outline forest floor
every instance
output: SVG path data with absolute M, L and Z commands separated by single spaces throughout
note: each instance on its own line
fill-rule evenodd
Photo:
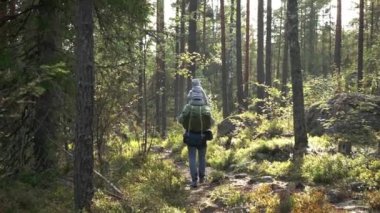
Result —
M 225 171 L 223 180 L 218 182 L 211 182 L 209 178 L 204 183 L 200 184 L 195 188 L 190 188 L 190 174 L 188 165 L 183 161 L 176 161 L 170 149 L 164 149 L 162 158 L 173 162 L 182 176 L 187 180 L 186 184 L 186 189 L 189 193 L 185 203 L 187 213 L 188 212 L 250 212 L 250 208 L 244 205 L 232 207 L 230 206 L 226 206 L 224 197 L 218 198 L 219 194 L 215 194 L 215 191 L 224 186 L 229 188 L 230 190 L 242 192 L 251 192 L 263 184 L 269 184 L 271 188 L 278 191 L 285 190 L 294 193 L 302 192 L 306 187 L 311 188 L 318 187 L 316 186 L 306 186 L 302 183 L 298 182 L 292 182 L 277 180 L 270 176 L 266 176 L 253 178 L 249 175 L 245 173 L 237 173 Z M 362 199 L 349 197 L 335 203 L 331 203 L 335 210 L 334 212 L 345 212 L 358 213 L 371 212 L 369 206 L 364 203 Z M 210 174 L 214 169 L 210 167 L 206 167 L 206 174 Z M 333 191 L 336 189 L 328 188 L 331 186 L 323 186 L 329 191 Z

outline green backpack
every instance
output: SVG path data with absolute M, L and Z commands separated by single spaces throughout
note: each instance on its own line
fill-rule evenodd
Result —
M 182 125 L 187 131 L 199 132 L 203 132 L 211 128 L 212 122 L 211 111 L 210 107 L 206 105 L 200 106 L 195 106 L 188 104 L 187 104 L 182 111 L 182 112 L 179 118 L 179 121 Z

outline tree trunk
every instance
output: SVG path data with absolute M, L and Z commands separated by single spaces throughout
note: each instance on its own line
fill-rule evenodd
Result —
M 244 98 L 243 94 L 243 90 L 242 71 L 242 61 L 241 32 L 241 0 L 237 0 L 236 19 L 236 61 L 237 59 L 236 66 L 236 72 L 237 78 L 236 76 L 237 88 L 237 95 L 238 107 L 239 109 L 243 108 L 244 104 L 243 100 Z
M 94 105 L 94 86 L 95 82 L 94 69 L 94 62 L 93 47 L 94 43 L 93 34 L 93 0 L 77 0 L 76 11 L 76 30 L 75 57 L 76 61 L 75 65 L 77 88 L 76 113 L 77 114 L 76 121 L 74 160 L 74 198 L 76 211 L 82 211 L 83 207 L 89 209 L 94 192 L 93 179 L 93 168 L 94 164 L 93 149 L 93 127 Z
M 363 56 L 364 36 L 364 0 L 360 0 L 359 11 L 360 9 L 359 16 L 359 27 L 358 46 L 358 56 L 357 79 L 358 91 L 360 91 L 362 90 L 363 72 Z
M 303 87 L 300 54 L 300 50 L 298 38 L 298 15 L 297 0 L 288 0 L 287 15 L 288 30 L 287 37 L 289 44 L 290 53 L 291 69 L 292 84 L 293 98 L 293 110 L 294 128 L 295 144 L 294 146 L 296 155 L 304 153 L 306 150 L 308 144 L 306 128 L 305 119 L 304 104 Z
M 234 19 L 235 5 L 235 1 L 231 0 L 230 9 L 230 13 L 229 34 L 229 46 L 227 54 L 226 62 L 227 76 L 227 96 L 228 110 L 227 108 L 228 114 L 229 114 L 234 111 L 234 107 L 233 88 L 233 82 L 235 67 L 235 63 L 234 51 L 236 51 L 236 47 L 235 43 L 237 38 L 233 36 L 234 32 L 234 24 L 236 24 Z
M 37 98 L 36 103 L 35 125 L 36 129 L 34 136 L 34 147 L 33 145 L 35 162 L 34 168 L 38 171 L 43 171 L 54 166 L 56 162 L 53 158 L 54 154 L 51 153 L 55 145 L 57 128 L 58 125 L 54 117 L 57 110 L 56 98 L 56 93 L 53 86 L 49 86 L 41 96 Z M 44 65 L 54 65 L 57 61 L 57 25 L 58 21 L 57 6 L 53 1 L 45 0 L 41 0 L 40 2 L 38 22 L 38 39 L 37 44 L 39 55 L 39 68 Z M 44 70 L 40 70 L 41 76 L 46 75 Z
M 283 51 L 282 70 L 281 87 L 281 91 L 283 95 L 283 96 L 287 97 L 288 93 L 287 82 L 288 82 L 289 64 L 289 59 L 288 55 L 289 51 L 287 35 L 289 27 L 288 29 L 288 25 L 286 20 L 285 19 L 284 26 L 284 46 Z
M 264 23 L 263 19 L 264 13 L 264 0 L 258 0 L 258 17 L 257 22 L 258 26 L 257 29 L 257 84 L 258 82 L 257 91 L 257 98 L 259 99 L 256 105 L 258 114 L 261 114 L 263 110 L 264 102 L 264 97 L 265 97 L 263 84 L 265 83 L 264 62 Z
M 189 28 L 188 45 L 188 49 L 189 53 L 193 56 L 197 53 L 197 18 L 198 0 L 190 0 L 189 9 Z M 190 66 L 190 73 L 192 77 L 195 77 L 196 67 L 196 61 L 195 57 L 192 57 L 191 63 Z M 191 88 L 191 78 L 188 78 L 188 90 L 192 89 Z
M 175 63 L 174 68 L 175 72 L 174 93 L 174 113 L 173 118 L 175 122 L 176 120 L 176 119 L 180 112 L 179 99 L 180 93 L 179 95 L 179 90 L 180 84 L 179 86 L 180 81 L 179 68 L 180 46 L 180 34 L 179 30 L 180 26 L 179 15 L 179 10 L 180 0 L 176 0 L 176 7 L 175 26 Z
M 185 24 L 186 4 L 186 0 L 181 0 L 181 9 L 180 28 L 180 55 L 183 55 L 185 52 L 185 47 L 186 43 L 185 38 Z M 185 104 L 184 95 L 185 97 L 185 79 L 183 75 L 182 74 L 179 78 L 179 109 L 180 111 Z M 185 67 L 183 63 L 181 63 L 181 65 L 180 69 L 184 69 Z
M 342 31 L 341 16 L 341 8 L 342 8 L 341 4 L 341 0 L 337 0 L 337 16 L 336 27 L 335 40 L 335 44 L 334 63 L 335 67 L 338 77 L 340 76 L 341 66 L 341 40 L 342 34 L 341 29 Z
M 308 45 L 307 64 L 307 69 L 308 73 L 316 74 L 314 73 L 315 69 L 315 62 L 314 64 L 315 56 L 314 54 L 315 50 L 315 44 L 317 41 L 317 39 L 315 39 L 315 26 L 316 18 L 315 5 L 314 0 L 310 1 L 310 11 L 309 20 Z
M 245 104 L 244 105 L 246 109 L 248 106 L 249 89 L 249 85 L 250 61 L 250 53 L 249 55 L 250 48 L 249 50 L 250 42 L 249 40 L 250 38 L 250 0 L 247 0 L 246 8 L 247 12 L 246 17 L 246 33 L 245 52 L 245 67 L 244 72 L 245 70 L 244 77 L 244 100 Z
M 164 25 L 164 0 L 157 0 L 157 28 L 158 36 L 157 34 L 156 59 L 157 68 L 156 75 L 156 121 L 157 129 L 160 133 L 163 138 L 166 136 L 166 89 L 165 62 L 165 48 Z
M 281 42 L 283 37 L 282 36 L 282 29 L 283 19 L 284 5 L 281 5 L 280 12 L 280 21 L 278 41 L 278 48 L 277 59 L 276 76 L 276 80 L 277 78 L 280 82 L 280 72 L 281 54 L 282 42 Z M 286 1 L 284 1 L 284 4 L 286 4 Z M 286 38 L 285 39 L 286 41 Z
M 205 68 L 206 64 L 206 54 L 207 46 L 208 46 L 206 42 L 206 20 L 207 4 L 207 0 L 204 0 L 203 3 L 203 30 L 202 28 L 203 34 L 202 32 L 203 40 L 202 38 L 203 42 L 203 65 Z
M 138 103 L 138 123 L 142 128 L 143 122 L 144 113 L 143 107 L 144 109 L 143 102 L 143 97 L 144 99 L 143 90 L 143 68 L 144 70 L 143 63 L 143 53 L 144 49 L 143 44 L 143 40 L 142 38 L 139 44 L 139 51 L 141 55 L 139 58 L 139 63 L 138 84 L 138 92 L 139 96 Z
M 271 51 L 272 47 L 271 42 L 272 38 L 271 34 L 272 32 L 271 28 L 272 18 L 272 9 L 271 4 L 272 6 L 272 0 L 267 0 L 267 13 L 266 32 L 266 45 L 265 64 L 265 68 L 266 72 L 265 77 L 265 82 L 266 86 L 271 87 L 272 85 L 272 69 L 271 65 L 272 60 Z
M 224 118 L 228 117 L 229 113 L 228 112 L 228 108 L 227 89 L 226 85 L 227 79 L 226 60 L 226 52 L 225 33 L 225 23 L 224 4 L 224 0 L 220 0 L 220 6 L 221 26 L 221 49 L 222 55 L 221 53 L 222 67 L 222 82 L 221 84 L 222 94 L 223 118 Z

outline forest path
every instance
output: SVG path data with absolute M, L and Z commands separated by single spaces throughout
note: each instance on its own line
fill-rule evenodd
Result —
M 161 147 L 155 147 L 152 152 L 161 153 L 161 159 L 173 162 L 176 167 L 178 172 L 186 179 L 186 184 L 185 190 L 189 192 L 184 206 L 186 207 L 186 212 L 200 212 L 204 213 L 213 212 L 249 212 L 249 210 L 243 207 L 231 208 L 227 208 L 217 200 L 213 203 L 212 192 L 218 187 L 224 185 L 232 186 L 234 189 L 242 191 L 251 191 L 261 183 L 269 183 L 276 188 L 294 191 L 298 189 L 289 189 L 289 185 L 295 187 L 296 183 L 282 181 L 276 180 L 270 176 L 264 176 L 253 179 L 248 175 L 244 173 L 225 172 L 222 183 L 213 183 L 208 180 L 204 183 L 200 184 L 195 188 L 191 188 L 190 185 L 191 180 L 189 168 L 186 161 L 181 161 L 175 160 L 174 153 L 169 149 Z M 338 203 L 334 203 L 335 212 L 364 213 L 372 212 L 362 199 L 352 198 L 348 198 Z M 206 178 L 214 170 L 211 167 L 206 167 Z M 326 190 L 333 191 L 333 188 L 326 187 Z

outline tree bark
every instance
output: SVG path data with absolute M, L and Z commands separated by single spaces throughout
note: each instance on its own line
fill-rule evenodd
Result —
M 190 73 L 193 78 L 195 77 L 196 67 L 196 61 L 195 57 L 194 57 L 198 50 L 197 49 L 197 18 L 198 0 L 190 0 L 189 9 L 189 28 L 188 45 L 188 49 L 189 53 L 193 56 L 191 61 L 190 68 L 189 66 Z M 188 78 L 188 90 L 192 89 L 191 88 L 191 78 Z
M 283 5 L 281 5 L 280 12 L 280 21 L 278 41 L 278 45 L 277 60 L 276 75 L 276 79 L 280 81 L 280 73 L 281 55 L 282 41 L 281 43 L 283 36 L 282 38 L 282 33 L 283 25 L 282 27 L 283 21 L 283 14 L 285 6 Z M 286 1 L 284 1 L 284 4 L 286 4 Z M 281 4 L 283 4 L 282 2 Z M 285 39 L 286 41 L 286 38 Z
M 186 43 L 185 38 L 185 24 L 186 4 L 186 0 L 181 0 L 181 9 L 180 28 L 180 55 L 183 55 L 185 52 L 185 47 Z M 184 99 L 185 93 L 185 79 L 183 75 L 182 74 L 179 78 L 179 109 L 181 110 L 184 105 L 185 101 Z M 181 70 L 185 68 L 184 64 L 182 62 L 180 68 Z
M 234 111 L 233 85 L 233 81 L 235 70 L 236 67 L 234 65 L 236 64 L 235 57 L 234 53 L 236 52 L 236 35 L 234 38 L 234 30 L 236 30 L 234 26 L 236 23 L 234 14 L 236 9 L 235 8 L 235 0 L 231 0 L 230 5 L 230 13 L 229 34 L 229 42 L 226 42 L 230 45 L 229 46 L 227 53 L 226 63 L 227 75 L 227 96 L 228 110 L 227 108 L 228 114 L 229 114 Z
M 76 0 L 76 25 L 75 62 L 76 80 L 77 84 L 76 111 L 77 115 L 76 120 L 75 139 L 74 162 L 74 198 L 76 211 L 82 211 L 83 208 L 90 208 L 92 198 L 94 193 L 93 178 L 94 157 L 93 156 L 93 127 L 94 105 L 94 86 L 95 82 L 94 67 L 94 58 L 93 49 L 94 45 L 93 32 L 93 0 Z
M 236 19 L 236 61 L 237 59 L 236 66 L 236 72 L 237 78 L 236 76 L 237 88 L 237 99 L 239 108 L 243 108 L 244 106 L 244 100 L 243 102 L 244 97 L 243 90 L 242 71 L 242 51 L 241 42 L 242 44 L 241 37 L 241 0 L 237 0 Z
M 272 2 L 271 0 L 267 0 L 267 13 L 266 32 L 266 45 L 265 64 L 265 68 L 266 72 L 265 77 L 265 82 L 266 86 L 271 87 L 272 85 L 272 66 L 271 68 L 272 60 L 272 56 L 271 52 L 272 47 L 271 43 L 272 38 L 271 34 L 272 32 L 271 28 L 272 20 L 272 5 L 271 7 Z
M 37 128 L 34 135 L 34 156 L 35 162 L 34 169 L 38 171 L 43 171 L 54 166 L 56 162 L 53 157 L 55 155 L 51 153 L 55 144 L 53 143 L 56 139 L 56 134 L 58 125 L 54 117 L 57 110 L 56 91 L 54 91 L 54 86 L 49 86 L 46 90 L 36 101 L 35 127 Z M 45 0 L 41 0 L 40 3 L 38 20 L 38 39 L 37 44 L 39 56 L 38 62 L 39 68 L 44 65 L 54 65 L 57 61 L 57 25 L 58 21 L 57 6 L 53 1 Z M 45 70 L 40 70 L 40 75 L 46 75 Z
M 257 111 L 260 115 L 263 111 L 263 107 L 264 105 L 263 103 L 265 96 L 264 91 L 265 93 L 264 88 L 263 86 L 265 82 L 264 63 L 264 23 L 263 19 L 264 13 L 264 0 L 258 0 L 258 17 L 257 25 L 258 23 L 257 31 L 257 84 L 258 82 L 257 91 L 257 97 L 259 100 L 256 105 L 257 109 Z
M 306 150 L 308 143 L 306 128 L 304 107 L 303 84 L 301 66 L 300 54 L 300 50 L 298 38 L 298 12 L 297 0 L 288 0 L 287 15 L 288 29 L 287 38 L 289 43 L 290 53 L 292 85 L 293 97 L 293 112 L 294 128 L 295 144 L 294 146 L 296 155 L 304 153 Z
M 342 6 L 341 5 L 341 0 L 337 0 L 337 17 L 336 26 L 335 41 L 335 45 L 334 62 L 335 68 L 338 76 L 340 76 L 341 68 L 341 40 L 342 34 L 341 29 L 342 31 L 341 17 L 342 19 L 341 10 Z
M 287 35 L 288 31 L 288 25 L 286 20 L 285 19 L 284 26 L 284 42 L 282 66 L 282 70 L 281 87 L 281 91 L 283 95 L 283 96 L 287 97 L 288 93 L 288 87 L 287 87 L 289 68 L 289 59 L 288 55 L 289 51 Z
M 222 55 L 221 53 L 222 69 L 222 81 L 221 85 L 222 93 L 222 98 L 223 114 L 223 118 L 224 118 L 228 117 L 229 113 L 228 112 L 228 108 L 227 89 L 226 85 L 227 79 L 226 60 L 226 53 L 225 34 L 225 23 L 224 4 L 224 0 L 220 0 L 220 6 L 221 26 L 221 49 Z
M 178 71 L 179 67 L 180 47 L 180 27 L 179 14 L 180 0 L 176 0 L 176 4 L 175 29 L 175 55 L 176 53 L 175 59 L 175 63 L 174 67 L 175 73 L 174 92 L 174 115 L 173 117 L 174 121 L 175 121 L 181 110 L 179 104 L 180 95 L 179 91 L 180 83 L 180 76 Z
M 364 36 L 364 0 L 360 0 L 359 10 L 359 26 L 358 45 L 358 54 L 357 81 L 358 91 L 360 91 L 362 90 L 363 72 L 363 62 Z
M 250 56 L 249 52 L 250 40 L 249 42 L 250 36 L 250 0 L 247 0 L 246 8 L 247 12 L 246 17 L 246 33 L 245 52 L 245 67 L 244 72 L 245 70 L 244 77 L 244 103 L 245 101 L 244 105 L 246 109 L 248 106 L 249 89 L 249 85 L 250 61 Z

